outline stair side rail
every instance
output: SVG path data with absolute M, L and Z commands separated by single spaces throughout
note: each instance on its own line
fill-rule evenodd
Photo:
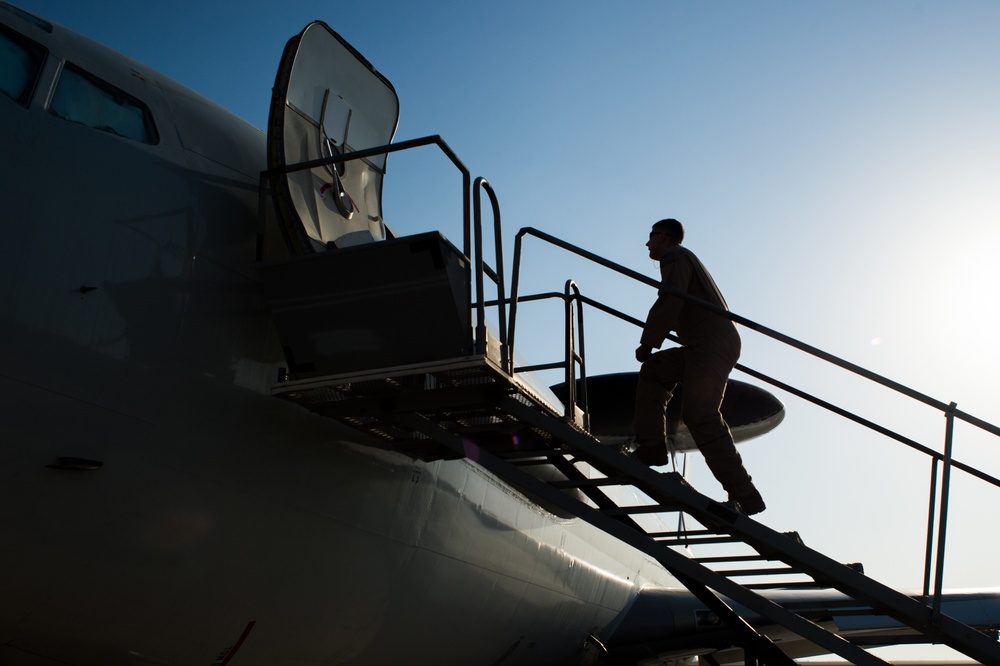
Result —
M 948 404 L 853 363 L 725 309 L 686 293 L 670 289 L 670 293 L 777 341 L 919 402 L 943 413 L 946 418 L 945 444 L 943 454 L 920 444 L 885 427 L 740 364 L 736 368 L 752 376 L 791 393 L 831 412 L 896 440 L 930 457 L 932 462 L 926 542 L 923 595 L 931 609 L 933 617 L 939 617 L 943 581 L 951 471 L 957 468 L 1000 489 L 1000 479 L 952 458 L 954 421 L 958 419 L 1000 438 L 1000 427 L 958 409 L 954 402 Z M 510 354 L 514 352 L 517 306 L 518 302 L 528 300 L 519 296 L 519 285 L 523 238 L 531 236 L 639 282 L 658 289 L 663 288 L 659 280 L 654 279 L 534 228 L 524 227 L 516 234 L 514 247 L 508 330 Z M 577 299 L 641 328 L 645 323 L 593 300 L 577 295 Z M 672 341 L 677 342 L 676 336 L 667 335 Z M 941 478 L 938 482 L 939 467 Z

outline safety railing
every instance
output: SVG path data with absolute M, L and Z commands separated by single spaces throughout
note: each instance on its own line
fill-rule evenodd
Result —
M 264 183 L 269 183 L 278 176 L 331 165 L 433 145 L 440 149 L 462 175 L 462 197 L 463 253 L 469 263 L 470 278 L 467 282 L 466 302 L 476 311 L 475 331 L 470 330 L 469 335 L 477 354 L 485 354 L 487 345 L 486 320 L 484 290 L 484 275 L 495 282 L 498 292 L 497 304 L 499 312 L 501 364 L 509 372 L 513 371 L 512 358 L 507 356 L 510 349 L 506 329 L 507 322 L 502 253 L 502 225 L 498 200 L 492 188 L 484 178 L 479 178 L 473 183 L 470 171 L 446 142 L 439 134 L 340 154 L 261 171 L 260 206 L 258 214 L 261 221 L 257 241 L 257 260 L 262 260 L 265 211 Z M 494 220 L 494 237 L 497 265 L 495 269 L 484 261 L 481 204 L 481 191 L 486 191 L 491 201 Z M 473 301 L 473 289 L 477 297 Z
M 591 303 L 598 307 L 605 307 L 583 296 L 574 280 L 567 280 L 563 292 L 548 292 L 524 296 L 510 302 L 513 308 L 515 303 L 549 300 L 562 300 L 564 308 L 564 333 L 563 358 L 558 361 L 518 366 L 512 366 L 511 374 L 558 370 L 563 371 L 568 398 L 564 405 L 564 415 L 567 422 L 579 421 L 585 430 L 590 429 L 589 402 L 587 393 L 583 303 Z M 509 355 L 513 358 L 513 340 L 509 337 Z M 486 306 L 497 305 L 493 301 Z
M 940 603 L 943 584 L 951 474 L 955 468 L 1000 489 L 1000 479 L 953 458 L 954 425 L 957 419 L 1000 438 L 1000 427 L 958 409 L 954 402 L 947 404 L 911 388 L 720 307 L 685 293 L 671 290 L 674 295 L 727 318 L 743 326 L 942 412 L 947 419 L 943 452 L 938 452 L 892 430 L 746 366 L 737 363 L 737 370 L 901 443 L 930 457 L 931 465 L 923 590 L 923 595 L 931 609 L 931 621 L 940 616 Z M 523 238 L 532 236 L 643 284 L 662 289 L 659 281 L 608 260 L 594 253 L 532 228 L 523 228 L 516 235 L 512 265 L 508 334 L 510 353 L 514 351 L 518 303 L 532 299 L 518 295 Z M 642 327 L 644 322 L 591 299 L 582 296 L 577 292 L 573 297 L 581 306 L 585 303 L 623 321 Z M 676 336 L 668 335 L 676 343 Z

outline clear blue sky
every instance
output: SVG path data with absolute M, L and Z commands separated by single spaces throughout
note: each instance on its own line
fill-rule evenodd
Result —
M 276 64 L 286 40 L 312 20 L 323 20 L 361 51 L 395 86 L 402 106 L 397 140 L 440 133 L 474 173 L 488 178 L 500 196 L 508 242 L 519 227 L 534 226 L 655 277 L 643 247 L 650 222 L 668 215 L 688 225 L 687 244 L 706 262 L 735 312 L 879 372 L 992 422 L 1000 422 L 997 288 L 1000 278 L 1000 126 L 1000 4 L 985 1 L 779 2 L 570 1 L 328 2 L 98 2 L 23 0 L 20 6 L 102 41 L 197 90 L 261 128 L 265 125 Z M 921 457 L 784 395 L 789 417 L 773 434 L 743 446 L 744 458 L 770 504 L 763 522 L 779 529 L 798 529 L 807 543 L 845 561 L 862 561 L 871 576 L 895 586 L 920 586 L 929 464 Z M 945 419 L 810 362 L 746 331 L 742 362 L 883 423 L 930 446 L 941 447 Z M 458 243 L 457 178 L 433 152 L 391 157 L 385 188 L 385 218 L 402 233 L 441 228 Z M 1000 518 L 1000 492 L 960 477 L 955 481 L 946 586 L 1000 586 L 994 526 Z M 643 318 L 653 292 L 605 276 L 580 261 L 558 259 L 538 243 L 526 249 L 526 287 L 558 291 L 569 277 L 586 293 Z M 588 316 L 588 363 L 591 374 L 637 369 L 632 356 L 638 331 Z M 1000 442 L 960 428 L 955 454 L 1000 477 Z M 523 355 L 558 355 L 561 321 L 555 316 L 519 333 Z M 691 479 L 710 493 L 717 492 L 695 455 Z

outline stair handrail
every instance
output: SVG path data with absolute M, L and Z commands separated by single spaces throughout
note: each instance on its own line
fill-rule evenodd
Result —
M 891 389 L 943 412 L 947 412 L 951 409 L 949 404 L 934 398 L 874 372 L 728 310 L 681 291 L 669 288 L 670 293 L 757 332 Z M 640 282 L 659 289 L 664 288 L 660 281 L 645 275 L 531 227 L 520 229 L 515 239 L 511 294 L 510 323 L 508 327 L 509 343 L 513 346 L 519 275 L 519 263 L 523 236 L 533 236 Z M 955 408 L 954 417 L 1000 437 L 1000 427 Z
M 905 436 L 828 402 L 743 364 L 737 362 L 735 369 L 794 396 L 856 423 L 889 438 L 897 441 L 939 462 L 944 460 L 945 454 L 936 451 Z M 588 305 L 622 321 L 641 328 L 643 321 L 584 295 L 580 294 L 573 297 L 579 302 Z M 1000 488 L 1000 479 L 952 458 L 953 466 L 992 485 Z M 549 299 L 564 299 L 565 295 L 558 292 L 547 292 L 531 295 L 519 296 L 517 302 L 521 303 Z M 563 368 L 563 363 L 548 363 L 514 368 L 516 373 L 541 370 L 559 369 Z M 678 344 L 679 340 L 674 334 L 668 334 L 666 338 Z
M 574 406 L 578 407 L 582 415 L 583 429 L 590 431 L 589 401 L 587 393 L 583 303 L 589 304 L 627 320 L 629 317 L 583 295 L 573 280 L 567 280 L 563 292 L 546 292 L 520 297 L 518 302 L 526 302 L 546 300 L 561 300 L 564 305 L 565 335 L 562 360 L 525 365 L 512 365 L 508 375 L 512 376 L 523 373 L 551 370 L 562 370 L 568 391 L 568 397 L 564 405 L 564 418 L 568 423 L 575 419 Z M 486 301 L 486 307 L 497 307 L 498 301 Z M 515 360 L 512 345 L 508 352 L 512 364 Z M 577 380 L 580 380 L 581 391 L 576 391 Z M 575 303 L 576 312 L 575 325 L 573 314 Z M 577 351 L 577 340 L 579 340 L 579 351 Z M 579 377 L 575 372 L 579 366 Z M 508 303 L 514 302 L 508 298 Z
M 905 444 L 932 458 L 924 571 L 923 596 L 929 603 L 932 620 L 939 618 L 943 581 L 951 470 L 956 468 L 1000 488 L 1000 479 L 953 459 L 953 423 L 957 418 L 1000 438 L 1000 427 L 958 409 L 956 403 L 947 404 L 895 381 L 704 300 L 667 286 L 668 292 L 757 332 L 943 412 L 946 418 L 944 453 L 940 453 L 837 406 L 739 364 L 735 368 L 790 392 L 842 417 L 849 419 Z M 524 236 L 533 236 L 632 279 L 661 290 L 665 289 L 661 282 L 534 228 L 524 227 L 515 236 L 508 330 L 509 354 L 514 354 L 517 304 L 519 299 L 520 263 Z M 577 293 L 576 298 L 642 328 L 645 323 Z M 940 485 L 940 503 L 938 503 L 938 468 L 943 464 Z M 668 338 L 676 343 L 678 339 L 669 333 Z M 933 593 L 931 588 L 933 562 Z M 935 511 L 937 516 L 935 536 Z

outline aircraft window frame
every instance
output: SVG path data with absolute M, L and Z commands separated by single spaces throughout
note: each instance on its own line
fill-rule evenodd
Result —
M 0 76 L 0 91 L 22 106 L 27 108 L 33 96 L 49 51 L 43 46 L 5 25 L 0 23 L 0 60 L 5 66 L 0 68 L 0 72 L 8 73 L 17 70 L 19 65 L 24 75 L 22 82 L 11 79 L 9 88 L 4 76 Z M 13 55 L 13 59 L 9 61 L 2 56 L 5 52 Z M 16 67 L 10 68 L 5 65 L 10 62 L 14 62 Z M 8 45 L 13 48 L 9 51 L 5 50 Z
M 148 106 L 137 97 L 113 85 L 68 60 L 63 66 L 48 104 L 48 112 L 56 117 L 117 136 L 148 145 L 157 145 L 160 140 L 153 115 Z

